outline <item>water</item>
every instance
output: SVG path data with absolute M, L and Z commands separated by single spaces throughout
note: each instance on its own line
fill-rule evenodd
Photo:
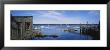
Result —
M 49 37 L 37 38 L 38 37 L 34 38 L 33 39 L 33 40 L 37 40 L 35 39 L 40 40 L 91 40 L 92 38 L 92 37 L 88 35 L 84 35 L 80 34 L 80 25 L 34 25 L 34 29 L 40 29 L 41 33 L 44 35 L 57 35 L 59 37 Z M 74 28 L 76 30 L 78 31 L 70 32 L 63 32 L 65 31 L 63 30 L 69 28 Z

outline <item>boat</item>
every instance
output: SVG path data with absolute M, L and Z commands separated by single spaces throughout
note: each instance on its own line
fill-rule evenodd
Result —
M 78 30 L 72 29 L 64 29 L 64 32 L 74 32 Z

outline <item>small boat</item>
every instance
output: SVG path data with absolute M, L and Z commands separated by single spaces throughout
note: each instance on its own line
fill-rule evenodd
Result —
M 73 32 L 78 30 L 72 29 L 64 29 L 65 32 Z
M 77 31 L 79 30 L 75 30 L 73 31 Z

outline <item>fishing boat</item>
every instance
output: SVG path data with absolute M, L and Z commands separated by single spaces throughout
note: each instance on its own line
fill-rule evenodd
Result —
M 64 32 L 74 32 L 78 30 L 72 29 L 64 29 Z

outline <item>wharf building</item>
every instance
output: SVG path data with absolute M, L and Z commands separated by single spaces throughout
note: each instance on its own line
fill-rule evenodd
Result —
M 31 38 L 32 30 L 32 26 L 33 20 L 32 22 L 33 17 L 31 16 L 11 16 L 11 40 L 23 40 L 30 39 Z

